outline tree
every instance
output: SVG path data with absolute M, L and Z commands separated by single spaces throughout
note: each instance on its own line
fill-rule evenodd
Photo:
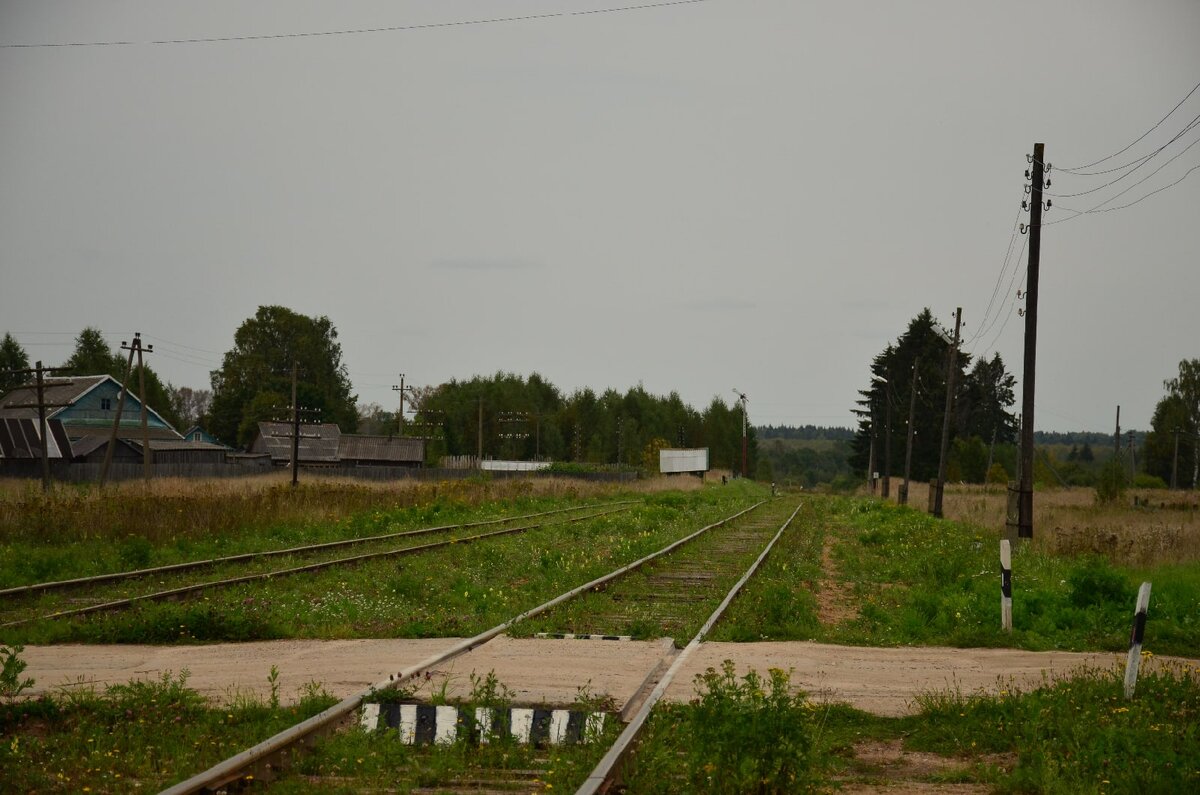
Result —
M 257 428 L 257 422 L 279 416 L 290 403 L 292 366 L 298 367 L 298 401 L 303 407 L 319 409 L 321 421 L 336 423 L 343 432 L 354 432 L 357 427 L 357 411 L 336 330 L 328 317 L 308 317 L 281 306 L 260 306 L 255 315 L 242 323 L 235 333 L 234 347 L 224 354 L 221 369 L 211 372 L 212 396 L 210 411 L 210 432 L 227 443 L 247 445 Z
M 26 353 L 13 336 L 9 333 L 5 333 L 4 339 L 0 344 L 0 396 L 30 380 L 28 374 L 7 374 L 2 371 L 9 370 L 21 370 L 30 368 L 30 363 Z
M 978 359 L 966 378 L 963 392 L 957 406 L 958 431 L 961 436 L 976 436 L 989 444 L 993 439 L 998 443 L 1016 443 L 1018 431 L 1016 417 L 1007 410 L 1015 401 L 1014 387 L 1016 382 L 1015 377 L 1008 373 L 998 352 L 990 360 Z
M 890 471 L 893 477 L 902 477 L 907 439 L 907 412 L 915 360 L 918 381 L 913 452 L 912 475 L 917 481 L 933 478 L 937 471 L 944 411 L 949 344 L 939 331 L 930 310 L 926 308 L 910 322 L 905 332 L 873 359 L 870 366 L 871 384 L 860 393 L 855 412 L 860 418 L 850 463 L 853 470 L 866 472 L 873 436 L 877 471 L 884 472 L 886 410 L 891 402 Z M 963 372 L 970 360 L 969 355 L 960 352 L 956 380 L 956 400 L 962 400 L 967 388 Z
M 1145 440 L 1144 466 L 1147 473 L 1161 478 L 1169 484 L 1173 468 L 1177 468 L 1177 486 L 1185 486 L 1190 483 L 1194 486 L 1192 475 L 1196 453 L 1196 426 L 1192 424 L 1185 398 L 1177 394 L 1167 394 L 1157 403 L 1151 422 L 1151 429 Z M 1178 435 L 1178 460 L 1176 461 L 1175 444 Z
M 203 423 L 211 402 L 211 391 L 206 389 L 193 389 L 189 387 L 178 387 L 168 384 L 167 389 L 173 411 L 180 421 L 180 429 L 184 430 Z

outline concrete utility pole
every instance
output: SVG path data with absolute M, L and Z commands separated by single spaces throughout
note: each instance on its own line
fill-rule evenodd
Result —
M 747 477 L 748 461 L 747 424 L 747 398 L 745 394 L 740 392 L 736 389 L 731 390 L 738 396 L 742 406 L 742 442 L 741 446 L 742 458 L 741 477 Z
M 101 469 L 100 480 L 100 487 L 105 486 L 117 439 L 119 426 L 126 397 L 128 393 L 128 383 L 132 373 L 132 369 L 135 352 L 141 345 L 140 332 L 135 332 L 132 346 L 122 340 L 120 349 L 129 351 L 125 374 L 118 397 L 118 402 L 113 424 Z
M 960 306 L 956 311 L 955 329 L 949 353 L 948 367 L 946 383 L 946 397 L 940 450 L 939 465 L 932 514 L 939 518 L 943 516 L 943 497 L 947 466 L 950 426 L 954 406 L 955 388 L 955 379 L 957 368 L 957 355 L 960 338 L 962 311 Z
M 899 491 L 898 500 L 899 505 L 906 505 L 908 500 L 915 427 L 915 402 L 918 385 L 918 359 L 914 358 L 910 391 L 910 409 L 907 424 L 907 434 L 904 479 Z
M 6 374 L 15 375 L 35 375 L 36 404 L 13 404 L 6 407 L 14 409 L 21 408 L 36 408 L 38 412 L 43 491 L 47 493 L 50 489 L 50 476 L 47 435 L 48 431 L 46 409 L 64 407 L 71 404 L 67 403 L 50 404 L 46 402 L 44 375 L 68 368 L 44 368 L 41 361 L 37 361 L 34 368 L 2 371 Z M 73 385 L 73 381 L 58 381 L 53 385 L 58 386 Z
M 1042 194 L 1045 157 L 1043 143 L 1035 143 L 1031 161 L 1032 165 L 1029 240 L 1025 318 L 1025 332 L 1022 412 L 1021 457 L 1022 461 L 1018 511 L 1018 537 L 1033 538 L 1033 493 L 1036 348 L 1039 287 L 1040 243 L 1042 220 Z

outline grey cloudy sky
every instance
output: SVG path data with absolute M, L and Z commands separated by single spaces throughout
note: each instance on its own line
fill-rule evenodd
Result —
M 947 324 L 961 304 L 973 353 L 999 351 L 1019 379 L 1023 321 L 1010 308 L 1025 265 L 1002 272 L 1033 141 L 1042 141 L 1056 166 L 1082 165 L 1119 150 L 1150 128 L 1200 81 L 1200 2 L 797 2 L 793 0 L 710 0 L 655 9 L 371 33 L 167 45 L 0 48 L 0 331 L 13 331 L 34 359 L 62 362 L 83 325 L 98 326 L 115 346 L 135 328 L 157 347 L 152 366 L 176 385 L 203 387 L 239 323 L 269 302 L 333 320 L 359 400 L 392 405 L 397 372 L 419 385 L 496 372 L 541 373 L 560 387 L 673 389 L 698 407 L 736 387 L 748 393 L 753 422 L 845 424 L 872 357 L 926 305 Z M 1200 174 L 1125 210 L 1087 215 L 1045 228 L 1042 248 L 1037 428 L 1109 430 L 1117 403 L 1125 426 L 1144 428 L 1180 358 L 1200 357 Z M 187 39 L 405 26 L 605 8 L 609 0 L 405 0 L 401 2 L 84 2 L 8 0 L 0 4 L 0 44 Z M 1082 197 L 1056 199 L 1048 223 L 1102 202 L 1200 139 L 1198 127 L 1118 184 Z M 1200 91 L 1158 129 L 1107 168 L 1154 151 L 1200 113 Z M 1198 146 L 1107 207 L 1124 205 L 1200 166 Z M 1051 173 L 1053 192 L 1084 191 L 1106 180 Z

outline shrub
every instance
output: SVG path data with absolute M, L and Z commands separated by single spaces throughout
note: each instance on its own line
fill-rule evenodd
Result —
M 772 668 L 766 681 L 753 670 L 737 680 L 733 661 L 725 660 L 719 673 L 713 667 L 695 678 L 700 695 L 688 720 L 690 769 L 694 791 L 717 793 L 774 793 L 797 792 L 813 785 L 812 722 L 804 694 L 789 693 L 789 672 Z
M 1133 487 L 1139 489 L 1167 489 L 1167 483 L 1160 477 L 1144 473 L 1138 473 L 1133 480 Z
M 987 473 L 987 483 L 992 484 L 1007 484 L 1010 479 L 1009 473 L 1001 463 L 995 461 Z
M 1123 498 L 1127 485 L 1126 476 L 1121 462 L 1119 458 L 1114 457 L 1107 462 L 1101 471 L 1096 487 L 1097 500 L 1102 503 L 1110 503 L 1115 502 Z

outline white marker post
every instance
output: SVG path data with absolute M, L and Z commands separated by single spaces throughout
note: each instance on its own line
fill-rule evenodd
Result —
M 1003 631 L 1011 633 L 1012 629 L 1012 599 L 1011 576 L 1011 547 L 1009 539 L 1000 540 L 1001 584 L 1001 622 Z
M 1149 600 L 1151 589 L 1151 582 L 1142 582 L 1138 593 L 1128 655 L 1124 686 L 1124 693 L 1127 700 L 1132 699 L 1138 674 Z

